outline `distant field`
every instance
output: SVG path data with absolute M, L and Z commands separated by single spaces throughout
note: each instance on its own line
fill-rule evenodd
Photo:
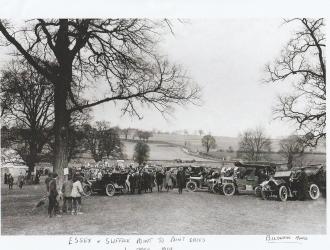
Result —
M 155 134 L 154 136 L 149 139 L 152 141 L 159 141 L 166 142 L 179 145 L 182 146 L 187 146 L 191 148 L 191 149 L 195 151 L 199 151 L 203 150 L 201 143 L 202 136 L 196 135 L 183 135 L 161 134 Z M 238 138 L 230 137 L 223 137 L 215 136 L 216 142 L 218 146 L 218 148 L 227 149 L 231 146 L 235 151 L 238 147 Z
M 167 142 L 172 144 L 176 144 L 182 146 L 186 146 L 186 145 L 194 151 L 201 151 L 206 150 L 202 147 L 201 140 L 203 136 L 195 135 L 185 135 L 165 134 L 155 134 L 150 139 L 150 141 L 158 141 Z M 221 149 L 225 151 L 230 147 L 232 147 L 234 151 L 238 150 L 239 139 L 240 138 L 236 137 L 214 136 L 217 144 L 215 151 Z M 279 152 L 279 139 L 271 139 L 272 144 L 271 146 L 272 148 L 272 152 Z M 321 140 L 320 145 L 313 151 L 318 152 L 325 153 L 326 149 L 324 144 Z
M 166 161 L 172 161 L 176 159 L 186 160 L 207 161 L 205 162 L 211 161 L 202 156 L 198 156 L 198 151 L 203 152 L 206 151 L 201 147 L 200 142 L 201 137 L 196 135 L 190 135 L 186 136 L 182 135 L 155 135 L 147 142 L 150 148 L 150 160 L 155 161 L 155 160 Z M 220 151 L 219 148 L 215 150 L 209 153 L 214 160 L 225 160 L 230 161 L 238 158 L 236 152 L 232 152 Z M 314 163 L 326 163 L 326 154 L 314 153 L 306 153 L 303 160 L 305 164 Z M 123 140 L 125 154 L 127 159 L 133 159 L 134 150 L 137 140 Z M 235 149 L 234 144 L 237 140 L 236 138 L 224 137 L 216 137 L 220 145 L 229 145 Z M 275 162 L 284 162 L 285 160 L 280 154 L 272 152 L 266 155 L 267 160 Z M 92 159 L 89 153 L 85 151 L 80 159 L 84 162 L 85 161 L 89 162 Z M 188 144 L 188 148 L 196 155 L 187 154 L 183 149 L 185 145 L 185 140 Z M 223 149 L 224 146 L 219 147 Z
M 164 138 L 157 138 L 160 140 L 147 142 L 150 148 L 150 160 L 172 160 L 176 159 L 189 160 L 194 159 L 197 161 L 205 161 L 205 158 L 199 157 L 185 153 L 182 149 L 183 145 L 179 144 L 181 143 L 174 144 L 174 139 L 170 142 L 163 142 L 159 141 Z M 326 154 L 314 153 L 306 153 L 302 159 L 305 164 L 309 164 L 326 163 Z M 214 159 L 231 161 L 237 159 L 237 152 L 228 153 L 230 152 L 211 151 L 210 156 L 214 157 Z M 125 149 L 125 153 L 129 159 L 132 159 L 134 152 L 135 141 L 124 141 Z M 265 156 L 269 161 L 276 162 L 285 162 L 285 158 L 281 155 L 277 153 L 270 153 Z M 204 150 L 201 147 L 200 150 Z
M 176 159 L 189 160 L 195 159 L 196 160 L 205 160 L 205 159 L 192 156 L 188 154 L 187 154 L 183 151 L 181 146 L 173 145 L 167 143 L 155 142 L 150 142 L 148 144 L 150 148 L 150 160 L 172 160 Z M 131 159 L 133 157 L 134 151 L 134 147 L 136 144 L 136 142 L 128 141 L 124 141 L 125 151 L 126 156 L 127 154 L 127 158 Z

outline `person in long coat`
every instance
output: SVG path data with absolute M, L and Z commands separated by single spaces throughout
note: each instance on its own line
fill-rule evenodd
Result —
M 56 181 L 57 175 L 56 173 L 53 173 L 52 178 L 49 182 L 47 187 L 49 203 L 48 208 L 48 215 L 50 218 L 54 215 L 56 214 L 56 209 L 57 211 L 56 205 L 57 207 L 57 201 L 56 199 L 58 194 Z
M 301 168 L 297 176 L 297 180 L 298 198 L 300 200 L 305 200 L 307 198 L 308 186 L 308 179 L 307 175 L 305 171 L 305 168 Z
M 163 183 L 164 175 L 161 171 L 157 171 L 156 174 L 156 181 L 158 192 L 161 192 L 163 187 Z
M 7 182 L 8 176 L 6 172 L 4 175 L 4 184 L 8 184 L 8 180 Z
M 13 177 L 10 172 L 7 177 L 7 181 L 9 186 L 9 189 L 13 189 L 14 178 Z
M 168 192 L 171 187 L 172 189 L 173 184 L 172 179 L 172 173 L 170 171 L 166 171 L 165 176 L 166 189 L 167 191 Z
M 177 173 L 177 183 L 179 194 L 182 194 L 182 191 L 185 186 L 185 172 L 184 172 L 182 167 L 180 167 L 178 172 Z

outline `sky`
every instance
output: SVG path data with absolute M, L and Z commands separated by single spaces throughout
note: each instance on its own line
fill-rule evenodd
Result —
M 272 109 L 276 104 L 276 99 L 279 94 L 288 93 L 292 90 L 289 82 L 274 84 L 266 84 L 261 81 L 268 75 L 264 72 L 265 64 L 275 59 L 287 42 L 295 28 L 295 24 L 283 25 L 283 19 L 251 19 L 243 18 L 239 19 L 190 19 L 183 22 L 173 21 L 173 34 L 169 32 L 164 35 L 159 45 L 159 50 L 162 55 L 166 55 L 171 62 L 179 64 L 186 70 L 188 74 L 202 89 L 201 106 L 189 105 L 182 107 L 176 106 L 174 112 L 165 119 L 161 114 L 152 109 L 143 109 L 143 120 L 126 116 L 122 116 L 120 110 L 120 104 L 108 103 L 93 108 L 93 120 L 109 120 L 112 126 L 128 127 L 149 130 L 173 131 L 186 129 L 191 133 L 201 129 L 206 133 L 214 135 L 236 137 L 245 130 L 257 127 L 263 127 L 267 135 L 272 138 L 278 138 L 292 134 L 295 130 L 295 124 L 273 119 Z M 0 48 L 0 66 L 8 59 L 5 48 Z
M 265 64 L 275 59 L 287 42 L 295 27 L 291 25 L 283 25 L 283 19 L 193 19 L 183 23 L 174 22 L 174 35 L 168 34 L 164 36 L 160 49 L 161 53 L 167 55 L 170 61 L 181 64 L 187 71 L 189 75 L 202 89 L 202 106 L 189 105 L 185 107 L 177 107 L 171 117 L 164 119 L 162 115 L 153 110 L 143 110 L 143 120 L 129 117 L 122 117 L 117 107 L 110 103 L 94 108 L 94 120 L 109 120 L 113 126 L 130 127 L 150 130 L 155 129 L 164 131 L 187 130 L 191 133 L 200 129 L 213 135 L 235 137 L 247 129 L 258 127 L 264 128 L 267 135 L 273 138 L 277 138 L 289 135 L 295 131 L 294 124 L 274 119 L 272 110 L 276 103 L 276 99 L 279 94 L 291 93 L 290 82 L 285 82 L 278 84 L 266 84 L 261 81 L 267 76 L 264 70 Z

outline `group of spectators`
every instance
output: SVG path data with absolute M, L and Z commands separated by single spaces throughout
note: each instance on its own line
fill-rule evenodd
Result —
M 177 185 L 179 194 L 182 194 L 182 191 L 185 186 L 187 174 L 183 169 L 183 167 L 179 167 L 178 171 L 175 174 L 174 171 L 169 169 L 157 170 L 155 173 L 155 180 L 157 187 L 158 192 L 161 192 L 163 188 L 168 192 L 169 190 L 175 188 L 173 187 Z
M 82 177 L 79 175 L 68 176 L 68 179 L 64 181 L 61 188 L 58 188 L 58 175 L 55 173 L 49 173 L 45 181 L 48 199 L 49 203 L 48 204 L 48 216 L 53 217 L 54 215 L 61 216 L 63 213 L 68 214 L 76 215 L 83 214 L 81 211 L 81 204 L 82 206 L 81 198 L 84 194 L 82 186 Z
M 5 173 L 4 176 L 4 184 L 8 184 L 9 189 L 13 189 L 14 182 L 14 178 L 12 174 L 10 173 Z M 20 189 L 22 189 L 26 179 L 26 175 L 24 175 L 21 173 L 20 173 L 17 178 L 17 184 Z

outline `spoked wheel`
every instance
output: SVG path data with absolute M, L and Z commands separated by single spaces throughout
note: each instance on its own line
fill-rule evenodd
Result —
M 214 184 L 212 188 L 212 192 L 215 193 L 220 194 L 221 192 L 221 188 L 219 184 L 220 183 L 215 183 L 217 184 Z
M 228 183 L 224 184 L 223 188 L 223 192 L 225 196 L 230 196 L 234 195 L 236 190 L 234 184 L 232 183 Z
M 312 183 L 309 187 L 308 194 L 309 199 L 313 200 L 317 200 L 318 199 L 320 195 L 320 191 L 318 186 L 317 185 L 313 183 L 313 185 Z
M 115 189 L 114 185 L 110 183 L 109 185 L 108 183 L 105 189 L 107 195 L 110 196 L 114 196 L 115 194 Z
M 195 182 L 191 181 L 189 181 L 186 185 L 186 187 L 188 191 L 195 192 L 197 189 L 197 184 Z
M 265 189 L 267 188 L 263 187 L 261 189 L 261 193 L 260 194 L 262 199 L 264 200 L 268 200 L 270 197 L 270 193 Z
M 257 186 L 255 189 L 255 194 L 257 197 L 261 197 L 262 187 L 261 186 Z
M 92 190 L 90 185 L 88 184 L 87 184 L 83 186 L 83 192 L 85 196 L 90 196 L 92 194 Z
M 125 184 L 123 188 L 122 190 L 121 188 L 121 192 L 124 194 L 127 194 L 129 191 L 128 186 Z
M 279 189 L 278 194 L 278 200 L 283 201 L 283 202 L 287 200 L 288 196 L 288 191 L 286 187 L 285 186 L 281 186 Z

